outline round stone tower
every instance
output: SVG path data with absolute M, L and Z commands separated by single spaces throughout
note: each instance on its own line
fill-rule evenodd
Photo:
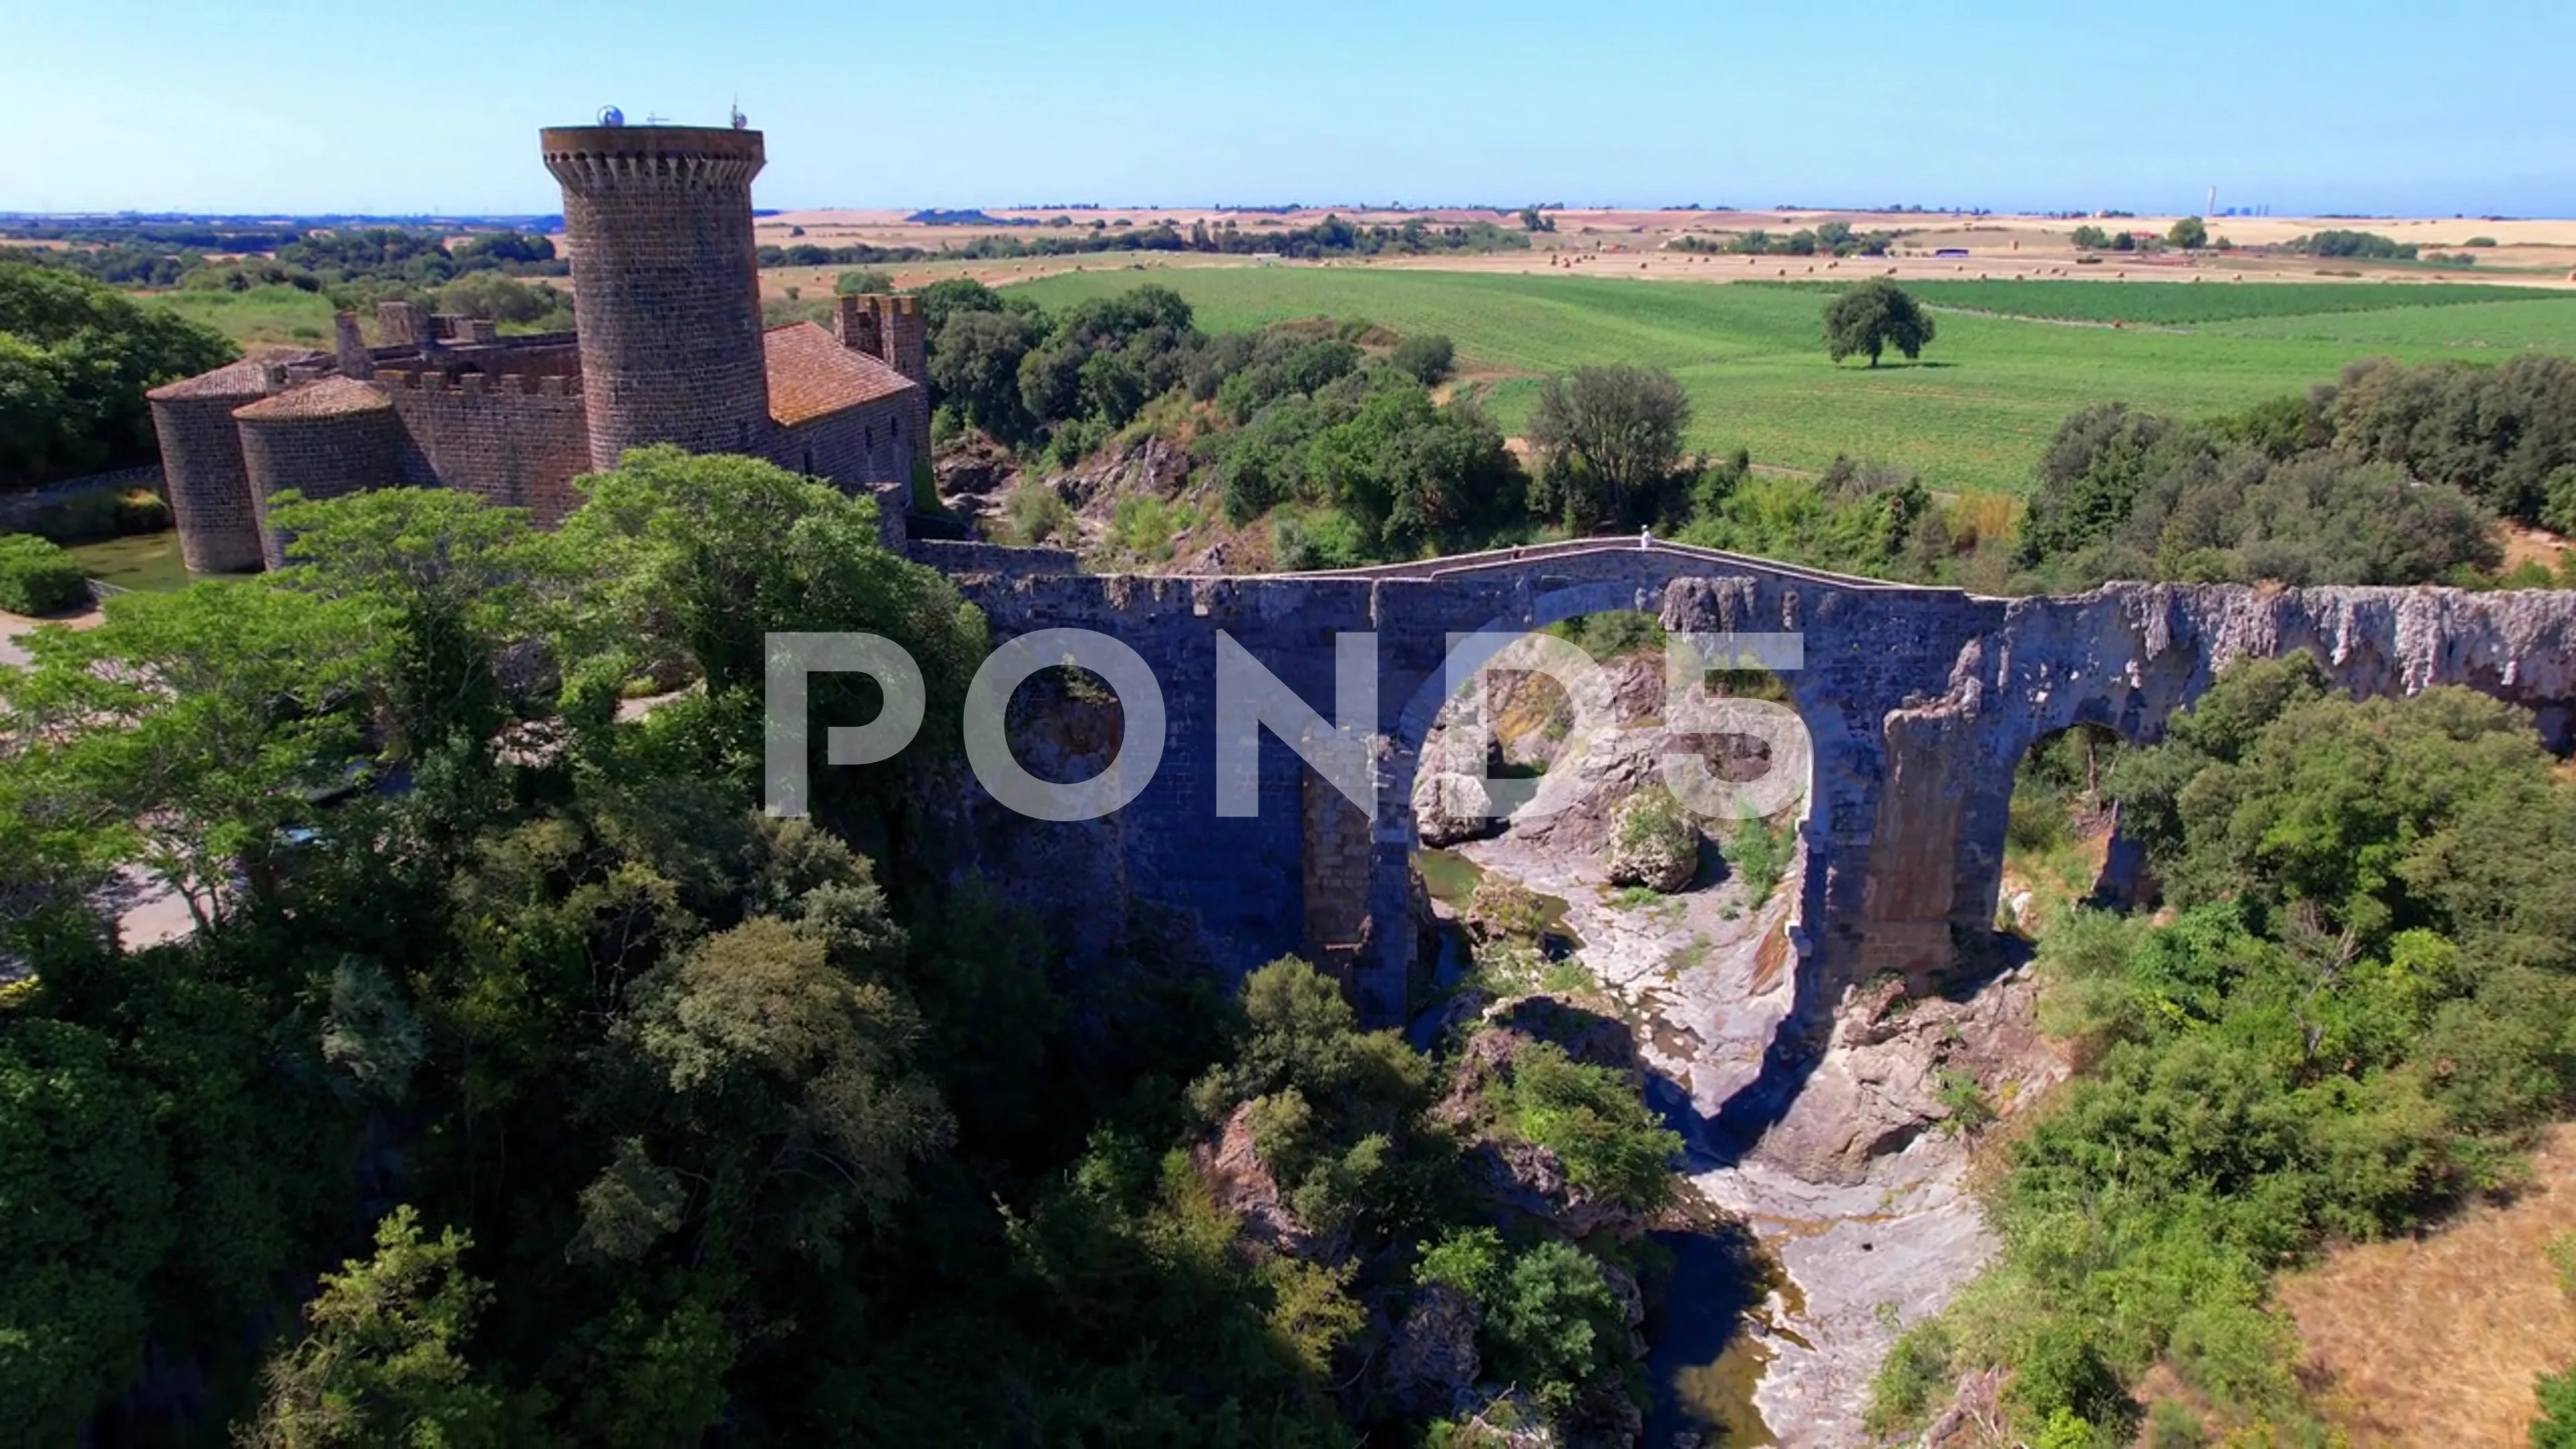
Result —
M 627 448 L 666 441 L 699 452 L 760 452 L 770 428 L 750 186 L 766 160 L 761 132 L 689 126 L 547 128 L 541 134 L 545 164 L 562 185 L 591 462 L 604 470 Z
M 263 567 L 263 552 L 256 503 L 233 413 L 283 386 L 283 378 L 270 379 L 265 363 L 245 358 L 202 375 L 156 388 L 147 394 L 163 460 L 166 485 L 184 563 L 191 572 L 253 571 Z
M 319 502 L 400 483 L 401 433 L 391 403 L 381 389 L 353 379 L 335 376 L 288 390 L 239 409 L 235 414 L 265 561 L 270 569 L 284 568 L 288 535 L 268 525 L 268 504 L 277 494 L 293 489 L 306 499 Z

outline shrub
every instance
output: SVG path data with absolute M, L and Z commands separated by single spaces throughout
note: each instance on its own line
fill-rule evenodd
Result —
M 1940 1126 L 1944 1132 L 1959 1135 L 1971 1134 L 1997 1121 L 1998 1114 L 1973 1075 L 1959 1069 L 1944 1069 L 1939 1075 L 1936 1096 L 1949 1113 Z
M 1575 1391 L 1625 1350 L 1625 1317 L 1597 1262 L 1575 1246 L 1550 1239 L 1515 1258 L 1489 1307 L 1484 1329 L 1497 1377 L 1528 1387 L 1543 1407 L 1560 1411 L 1571 1402 Z
M 1776 829 L 1757 816 L 1746 815 L 1721 851 L 1742 882 L 1747 903 L 1756 908 L 1766 901 L 1786 871 L 1794 851 L 1794 827 L 1785 822 Z
M 889 294 L 896 289 L 891 273 L 877 269 L 845 270 L 836 277 L 834 291 L 836 295 Z
M 2554 470 L 2544 481 L 2540 521 L 2546 528 L 2563 535 L 2576 535 L 2576 464 L 2569 464 Z
M 67 610 L 88 601 L 86 573 L 75 559 L 57 545 L 29 535 L 0 535 L 0 610 L 40 616 Z
M 1417 1283 L 1446 1285 L 1481 1303 L 1490 1299 L 1503 1280 L 1504 1247 L 1498 1232 L 1489 1226 L 1453 1230 L 1423 1251 L 1413 1273 Z
M 2171 1400 L 2159 1400 L 2152 1406 L 2147 1423 L 2147 1449 L 2204 1449 L 2210 1442 L 2208 1433 L 2197 1416 L 2181 1404 Z
M 1949 1327 L 1939 1319 L 1931 1319 L 1905 1332 L 1894 1344 L 1873 1384 L 1865 1426 L 1872 1435 L 1887 1439 L 1921 1419 L 1939 1395 L 1948 1390 L 1954 1376 L 1955 1345 Z
M 1004 507 L 1014 539 L 1023 546 L 1053 542 L 1070 542 L 1078 535 L 1073 510 L 1053 488 L 1034 482 L 1023 484 L 1012 492 Z
M 1329 509 L 1301 516 L 1290 515 L 1274 518 L 1272 528 L 1273 557 L 1278 567 L 1289 571 L 1351 567 L 1367 561 L 1368 555 L 1356 526 L 1345 516 Z
M 1070 469 L 1108 441 L 1113 429 L 1109 422 L 1099 417 L 1079 417 L 1059 424 L 1050 442 L 1049 455 L 1058 467 Z
M 1454 345 L 1449 337 L 1439 334 L 1424 334 L 1406 338 L 1393 349 L 1389 359 L 1395 367 L 1413 376 L 1425 386 L 1436 386 L 1450 375 L 1454 365 Z
M 1476 884 L 1465 914 L 1470 927 L 1481 939 L 1535 942 L 1540 938 L 1549 922 L 1545 902 L 1529 888 L 1499 876 L 1487 875 Z
M 1524 1139 L 1548 1148 L 1564 1162 L 1570 1182 L 1651 1212 L 1670 1200 L 1675 1182 L 1669 1164 L 1684 1146 L 1680 1135 L 1664 1127 L 1623 1072 L 1572 1060 L 1560 1047 L 1540 1041 L 1515 1056 L 1506 1104 L 1510 1128 Z
M 158 495 L 147 489 L 134 489 L 117 496 L 115 507 L 116 526 L 119 534 L 143 534 L 163 531 L 171 526 L 172 516 L 168 504 Z
M 1658 784 L 1632 795 L 1617 807 L 1607 858 L 1607 875 L 1613 884 L 1645 887 L 1669 893 L 1689 885 L 1698 865 L 1699 832 L 1670 790 Z
M 2541 1413 L 2531 1426 L 2530 1438 L 2533 1449 L 2576 1449 L 2576 1367 L 2554 1375 L 2546 1374 L 2536 1377 L 2535 1390 Z

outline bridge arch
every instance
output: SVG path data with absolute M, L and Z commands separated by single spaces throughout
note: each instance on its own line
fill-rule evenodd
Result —
M 1449 634 L 1523 631 L 1610 607 L 1654 610 L 1673 631 L 1802 634 L 1802 667 L 1783 676 L 1813 748 L 1801 909 L 1801 1011 L 1815 1027 L 1845 987 L 1887 970 L 1927 983 L 1950 963 L 1954 938 L 1994 922 L 2015 765 L 2041 736 L 2083 722 L 2147 743 L 2231 658 L 2309 651 L 2353 693 L 2411 693 L 2436 683 L 2464 683 L 2540 710 L 2544 734 L 2563 745 L 2576 695 L 2576 593 L 2468 594 L 2446 589 L 2258 589 L 2239 586 L 2112 585 L 2078 597 L 2005 600 L 1857 579 L 1661 542 L 1592 540 L 1324 574 L 1202 578 L 1073 575 L 1058 562 L 961 578 L 1001 638 L 1047 626 L 1095 628 L 1133 645 L 1162 671 L 1170 707 L 1164 769 L 1142 797 L 1078 846 L 1122 892 L 1184 922 L 1215 968 L 1236 971 L 1319 942 L 1349 947 L 1350 980 L 1367 1015 L 1386 1021 L 1402 1013 L 1411 959 L 1411 786 L 1421 744 L 1442 702 Z M 1213 819 L 1214 635 L 1224 630 L 1316 709 L 1333 702 L 1336 637 L 1362 631 L 1379 639 L 1377 811 L 1317 832 L 1300 812 L 1272 809 L 1260 820 Z M 1276 741 L 1264 742 L 1259 767 L 1265 801 L 1299 799 L 1302 762 Z M 1303 873 L 1306 892 L 1279 889 Z
M 1791 885 L 1794 898 L 1790 924 L 1794 939 L 1802 941 L 1810 910 L 1821 911 L 1824 869 L 1831 856 L 1831 831 L 1810 832 L 1809 827 L 1830 804 L 1820 804 L 1813 714 L 1829 731 L 1846 731 L 1849 726 L 1838 706 L 1820 688 L 1799 689 L 1795 656 L 1783 660 L 1776 649 L 1760 662 L 1780 676 L 1789 696 L 1788 705 L 1804 735 L 1801 777 L 1796 781 L 1801 870 Z M 1421 847 L 1415 804 L 1429 734 L 1447 719 L 1466 684 L 1445 668 L 1422 678 L 1397 710 L 1381 756 L 1380 819 L 1400 819 L 1406 859 Z M 1609 613 L 1638 613 L 1667 623 L 1666 597 L 1674 579 L 1597 580 L 1531 594 L 1525 606 L 1490 616 L 1456 633 L 1490 638 L 1523 637 L 1568 622 Z M 1494 665 L 1462 649 L 1450 657 L 1469 675 Z

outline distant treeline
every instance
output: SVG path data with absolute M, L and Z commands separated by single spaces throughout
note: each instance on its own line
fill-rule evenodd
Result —
M 2411 243 L 2401 243 L 2381 234 L 2355 230 L 2331 229 L 2296 238 L 2287 244 L 2289 250 L 2318 257 L 2381 260 L 2413 260 L 2419 256 L 2419 246 Z
M 829 247 L 808 243 L 758 248 L 759 263 L 762 267 L 879 265 L 942 258 L 993 259 L 1135 251 L 1279 255 L 1304 259 L 1332 257 L 1496 251 L 1529 247 L 1528 235 L 1483 221 L 1442 226 L 1416 217 L 1399 224 L 1355 225 L 1332 215 L 1310 227 L 1243 229 L 1230 219 L 1213 225 L 1198 220 L 1185 229 L 1168 221 L 1138 228 L 1123 218 L 1114 223 L 1096 220 L 1066 236 L 978 235 L 960 247 L 942 250 L 857 244 Z
M 1882 256 L 1907 232 L 1895 230 L 1855 232 L 1849 223 L 1837 220 L 1779 235 L 1757 228 L 1723 238 L 1685 234 L 1669 242 L 1669 249 L 1692 254 Z
M 18 238 L 73 242 L 71 248 L 0 247 L 0 260 L 59 268 L 118 287 L 221 285 L 237 291 L 264 284 L 294 285 L 308 291 L 348 283 L 405 283 L 417 288 L 435 287 L 480 270 L 515 276 L 561 276 L 570 269 L 543 233 L 510 231 L 480 234 L 450 248 L 446 230 L 383 226 L 340 229 L 225 230 L 205 225 L 173 224 L 116 228 L 24 227 L 10 229 Z M 210 259 L 208 253 L 227 254 L 239 259 Z

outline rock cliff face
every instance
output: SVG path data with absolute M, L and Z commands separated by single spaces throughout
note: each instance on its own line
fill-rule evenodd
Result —
M 2217 671 L 2235 659 L 2309 652 L 2337 684 L 2358 695 L 2405 695 L 2438 685 L 2469 686 L 2535 710 L 2553 745 L 2563 747 L 2576 686 L 2576 592 L 2340 587 L 2273 589 L 2235 585 L 2110 584 L 2085 596 L 2012 600 L 1984 658 L 1962 657 L 1963 670 L 1990 665 L 1993 680 L 2043 733 L 2087 717 L 2086 710 L 2108 711 L 2101 721 L 2135 737 L 2153 738 L 2171 713 L 2197 697 Z

